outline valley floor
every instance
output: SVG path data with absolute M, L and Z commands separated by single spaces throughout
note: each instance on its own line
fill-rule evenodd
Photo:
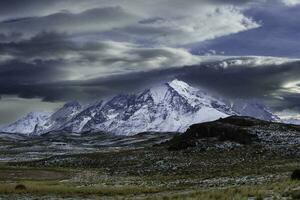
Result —
M 172 134 L 138 135 L 130 138 L 123 137 L 117 138 L 102 138 L 98 140 L 106 143 L 97 143 L 95 138 L 85 140 L 95 142 L 89 145 L 89 151 L 85 151 L 83 146 L 78 146 L 74 152 L 69 148 L 71 144 L 77 141 L 76 137 L 59 139 L 47 138 L 42 141 L 49 141 L 48 145 L 36 147 L 43 142 L 34 139 L 30 142 L 21 139 L 17 142 L 7 139 L 0 140 L 1 146 L 7 145 L 0 153 L 2 160 L 0 167 L 0 199 L 231 199 L 300 199 L 300 181 L 290 179 L 291 173 L 296 169 L 300 169 L 300 147 L 296 145 L 287 147 L 283 146 L 268 147 L 257 144 L 226 148 L 220 147 L 203 150 L 196 148 L 178 151 L 170 151 L 163 145 L 154 145 L 171 138 Z M 40 152 L 42 147 L 45 153 L 36 157 L 25 157 Z M 80 143 L 84 145 L 84 138 L 80 137 Z M 62 141 L 67 141 L 68 145 L 62 145 Z M 55 144 L 59 144 L 57 148 L 50 148 Z M 14 157 L 21 159 L 8 159 Z M 86 136 L 90 137 L 99 137 L 101 136 Z

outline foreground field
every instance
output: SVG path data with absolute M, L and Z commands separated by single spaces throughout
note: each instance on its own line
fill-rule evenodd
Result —
M 227 200 L 235 199 L 300 199 L 299 182 L 282 179 L 275 182 L 270 182 L 259 185 L 238 186 L 234 186 L 223 188 L 189 189 L 179 188 L 171 190 L 167 188 L 136 186 L 105 186 L 101 185 L 87 186 L 82 186 L 72 183 L 62 183 L 58 181 L 24 181 L 23 184 L 26 185 L 26 189 L 22 190 L 16 190 L 14 182 L 1 184 L 1 195 L 0 199 L 78 199 L 209 199 L 229 199 Z
M 51 156 L 43 159 L 25 162 L 15 162 L 3 163 L 0 172 L 0 195 L 2 199 L 12 198 L 19 199 L 57 199 L 61 198 L 80 199 L 187 199 L 294 199 L 300 198 L 300 182 L 290 179 L 291 172 L 300 168 L 300 158 L 298 152 L 291 149 L 283 151 L 279 149 L 266 149 L 260 146 L 245 146 L 227 150 L 221 149 L 214 149 L 203 151 L 193 149 L 184 151 L 169 151 L 163 146 L 155 147 L 133 148 L 120 148 L 109 151 L 84 154 Z M 25 187 L 18 188 L 18 184 Z
M 31 138 L 3 134 L 0 141 L 1 148 L 0 155 L 0 199 L 143 199 L 237 199 L 257 200 L 284 199 L 300 199 L 300 173 L 294 173 L 300 166 L 300 140 L 299 127 L 258 121 L 253 119 L 230 118 L 225 124 L 218 122 L 217 126 L 209 124 L 197 126 L 191 134 L 187 133 L 175 138 L 173 133 L 144 133 L 129 137 L 100 134 L 73 135 L 60 133 Z M 242 134 L 249 135 L 247 144 L 242 144 L 238 141 L 245 141 Z M 291 180 L 291 173 L 295 174 Z

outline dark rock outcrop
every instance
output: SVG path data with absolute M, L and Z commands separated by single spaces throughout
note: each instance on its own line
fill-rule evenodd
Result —
M 270 122 L 268 122 L 248 117 L 232 116 L 224 119 L 220 119 L 216 121 L 197 124 L 191 125 L 187 131 L 181 135 L 175 137 L 169 141 L 169 150 L 178 150 L 185 149 L 189 147 L 193 147 L 201 145 L 201 140 L 206 139 L 214 139 L 219 142 L 228 141 L 246 145 L 247 145 L 259 140 L 257 136 L 251 132 L 249 128 L 252 126 L 265 125 Z

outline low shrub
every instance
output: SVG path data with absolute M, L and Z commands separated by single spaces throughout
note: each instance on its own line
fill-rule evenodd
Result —
M 300 180 L 300 169 L 295 169 L 297 170 L 294 170 L 291 176 L 291 179 L 294 180 Z
M 26 186 L 22 184 L 19 184 L 15 186 L 15 190 L 20 190 L 18 191 L 22 190 L 26 190 Z

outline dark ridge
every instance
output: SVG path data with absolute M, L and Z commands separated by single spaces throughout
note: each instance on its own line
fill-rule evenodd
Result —
M 169 150 L 179 150 L 186 149 L 190 147 L 199 147 L 203 144 L 203 140 L 209 140 L 217 142 L 221 142 L 228 141 L 238 143 L 244 145 L 249 145 L 255 142 L 260 142 L 257 134 L 258 132 L 271 129 L 272 127 L 276 127 L 276 130 L 283 131 L 283 132 L 290 131 L 300 131 L 300 126 L 285 124 L 281 123 L 271 122 L 261 120 L 250 117 L 238 116 L 231 116 L 226 118 L 214 121 L 191 125 L 186 132 L 181 135 L 173 137 L 167 144 Z M 258 128 L 257 132 L 253 132 L 253 128 Z

